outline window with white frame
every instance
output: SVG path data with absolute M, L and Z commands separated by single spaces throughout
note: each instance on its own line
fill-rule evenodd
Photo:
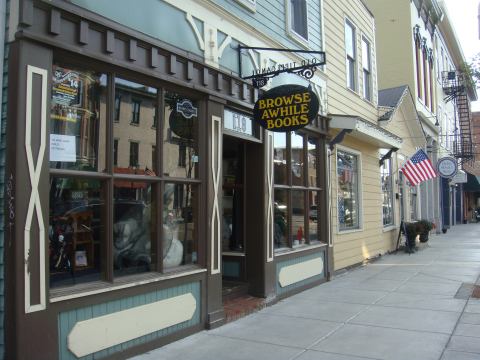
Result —
M 364 37 L 362 37 L 362 57 L 363 79 L 363 95 L 365 99 L 371 101 L 372 99 L 372 87 L 371 64 L 371 46 L 369 41 Z
M 385 159 L 383 163 L 380 168 L 381 181 L 382 195 L 382 207 L 383 227 L 394 226 L 394 208 L 393 181 L 392 162 L 392 158 L 388 159 Z M 381 150 L 380 154 L 383 156 L 384 154 Z
M 256 11 L 256 0 L 236 0 L 237 2 L 245 7 L 249 10 L 253 12 Z
M 290 34 L 295 36 L 299 40 L 304 41 L 308 41 L 308 8 L 306 0 L 287 0 L 287 15 L 288 29 Z
M 358 229 L 360 228 L 360 198 L 359 175 L 359 165 L 360 159 L 359 155 L 342 150 L 337 150 L 337 164 L 338 198 L 338 217 L 339 231 Z
M 347 87 L 354 91 L 356 90 L 356 30 L 352 23 L 348 19 L 345 22 L 345 37 L 346 59 L 346 71 Z

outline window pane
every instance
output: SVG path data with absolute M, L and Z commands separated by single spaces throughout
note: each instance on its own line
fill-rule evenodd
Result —
M 321 214 L 318 214 L 319 209 L 318 208 L 318 200 L 319 192 L 308 192 L 308 197 L 307 202 L 308 200 L 309 218 L 309 228 L 308 241 L 311 242 L 319 241 L 318 226 L 318 219 Z
M 114 272 L 116 276 L 121 276 L 136 273 L 146 272 L 151 270 L 152 242 L 154 225 L 152 221 L 152 189 L 150 184 L 142 182 L 135 182 L 124 180 L 116 180 L 114 183 L 114 214 L 113 237 L 113 244 Z
M 51 105 L 50 140 L 50 168 L 92 171 L 104 171 L 105 167 L 106 109 L 106 75 L 100 73 L 56 65 L 53 65 Z
M 291 148 L 292 160 L 291 164 L 292 178 L 292 185 L 297 186 L 305 186 L 304 177 L 304 163 L 305 159 L 304 144 L 304 136 L 296 133 L 291 133 Z
M 287 190 L 276 189 L 274 192 L 274 240 L 275 248 L 283 248 L 288 247 L 288 194 Z
M 305 227 L 305 191 L 292 191 L 292 230 L 291 228 L 292 243 L 294 247 L 305 243 L 305 235 L 304 231 Z
M 307 7 L 306 0 L 290 0 L 291 22 L 291 27 L 293 31 L 305 39 L 308 39 L 308 20 Z
M 164 223 L 163 240 L 163 263 L 164 269 L 170 268 L 182 265 L 193 264 L 198 263 L 198 240 L 196 232 L 197 224 L 196 210 L 197 208 L 197 190 L 196 186 L 188 184 L 170 184 L 165 184 L 165 192 L 163 196 L 163 219 Z
M 286 137 L 286 133 L 277 133 L 273 133 L 274 139 L 274 183 L 276 184 L 287 185 L 287 160 Z
M 316 187 L 318 186 L 317 177 L 317 158 L 318 150 L 317 152 L 318 144 L 318 139 L 314 138 L 309 138 L 308 141 L 308 186 L 312 187 Z
M 363 87 L 364 98 L 368 100 L 371 100 L 371 78 L 370 73 L 366 70 L 364 70 L 363 73 L 363 83 L 364 89 Z
M 371 62 L 370 59 L 370 45 L 368 41 L 364 38 L 362 40 L 362 63 L 363 69 L 370 71 Z
M 354 59 L 355 57 L 355 30 L 353 26 L 347 21 L 345 24 L 345 45 L 347 56 L 348 56 Z
M 346 66 L 347 66 L 346 72 L 347 78 L 347 85 L 350 89 L 354 91 L 356 90 L 355 71 L 355 62 L 352 58 L 347 58 L 347 62 Z
M 381 175 L 381 181 L 383 196 L 383 226 L 390 226 L 394 224 L 393 207 L 393 191 L 392 172 L 391 159 L 385 159 L 384 164 L 380 167 Z
M 358 177 L 358 156 L 341 151 L 337 151 L 337 158 L 338 190 L 338 212 L 339 226 L 340 230 L 354 229 L 359 228 L 359 200 Z
M 196 178 L 198 174 L 198 106 L 197 102 L 187 98 L 179 94 L 171 92 L 167 92 L 165 96 L 165 106 L 164 143 L 163 152 L 164 172 L 166 176 L 188 178 Z
M 118 122 L 114 122 L 114 138 L 118 139 L 117 152 L 116 156 L 117 160 L 114 170 L 115 173 L 129 174 L 137 174 L 142 175 L 146 173 L 156 172 L 156 167 L 152 160 L 151 147 L 156 144 L 156 129 L 151 127 L 154 122 L 155 113 L 155 109 L 157 105 L 157 90 L 148 86 L 119 78 L 115 78 L 115 98 L 118 99 L 118 109 L 119 117 Z
M 100 280 L 100 269 L 105 258 L 103 242 L 105 238 L 104 227 L 105 222 L 102 218 L 104 206 L 104 199 L 102 195 L 100 181 L 89 179 L 59 178 L 51 178 L 49 221 L 49 253 L 50 287 L 73 285 L 80 282 Z

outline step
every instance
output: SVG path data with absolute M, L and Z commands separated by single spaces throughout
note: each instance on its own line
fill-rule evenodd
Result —
M 238 319 L 252 313 L 260 310 L 266 307 L 266 299 L 254 297 L 249 295 L 244 295 L 230 300 L 224 300 L 223 305 L 224 307 L 225 319 L 227 323 Z

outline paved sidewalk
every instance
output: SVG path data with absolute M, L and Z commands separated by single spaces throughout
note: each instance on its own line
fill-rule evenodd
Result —
M 202 332 L 134 358 L 136 360 L 213 360 L 257 360 L 364 360 L 368 359 L 397 360 L 480 360 L 480 299 L 469 298 L 480 273 L 480 223 L 455 226 L 444 235 L 431 236 L 428 247 L 412 255 L 401 253 L 384 256 L 380 260 L 337 277 L 332 281 L 295 295 L 261 311 L 216 329 Z

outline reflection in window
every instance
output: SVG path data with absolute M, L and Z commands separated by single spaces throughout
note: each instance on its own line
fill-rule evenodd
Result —
M 318 199 L 319 193 L 315 191 L 309 191 L 308 194 L 308 206 L 309 212 L 308 216 L 309 220 L 309 233 L 308 240 L 311 242 L 315 242 L 319 240 L 318 225 L 319 214 L 318 203 Z
M 283 185 L 287 184 L 287 152 L 286 133 L 275 133 L 273 134 L 274 138 L 274 183 Z
M 138 125 L 140 121 L 140 117 L 141 101 L 137 100 L 132 100 L 132 116 L 131 123 L 134 124 Z
M 121 97 L 120 95 L 116 95 L 115 98 L 114 121 L 118 122 L 120 118 L 120 111 L 121 101 Z
M 288 247 L 288 211 L 289 213 L 288 205 L 288 194 L 287 190 L 275 189 L 274 194 L 274 242 L 275 248 L 284 248 Z
M 382 211 L 383 215 L 383 226 L 390 226 L 394 225 L 393 202 L 393 192 L 392 169 L 392 159 L 385 159 L 383 163 L 380 168 L 381 178 L 381 182 L 383 197 Z
M 165 110 L 164 139 L 163 158 L 165 175 L 172 177 L 191 178 L 196 178 L 198 174 L 198 102 L 184 97 L 179 94 L 168 91 L 165 95 Z
M 318 187 L 317 178 L 317 171 L 318 143 L 318 139 L 310 137 L 309 136 L 307 145 L 308 147 L 308 159 L 307 157 L 308 165 L 308 186 L 313 187 Z
M 103 264 L 102 254 L 103 244 L 105 237 L 102 217 L 104 202 L 101 191 L 101 181 L 90 179 L 66 178 L 51 178 L 50 192 L 49 226 L 48 230 L 49 240 L 49 253 L 50 287 L 71 285 L 81 282 L 99 280 L 101 268 Z
M 119 276 L 150 271 L 152 249 L 153 227 L 151 222 L 152 216 L 152 194 L 151 185 L 143 182 L 134 182 L 126 180 L 116 180 L 114 183 L 114 214 L 113 237 L 113 248 L 114 270 L 115 275 Z
M 118 139 L 114 139 L 114 151 L 113 156 L 114 166 L 117 166 L 118 162 Z
M 115 80 L 115 97 L 123 105 L 118 107 L 119 115 L 119 121 L 113 124 L 114 134 L 115 139 L 118 139 L 117 157 L 117 161 L 113 172 L 123 174 L 137 174 L 142 175 L 146 172 L 156 171 L 155 162 L 152 161 L 151 145 L 156 143 L 156 129 L 151 127 L 155 117 L 155 110 L 157 106 L 157 89 L 117 77 Z M 138 126 L 127 126 L 131 123 L 135 123 Z
M 92 171 L 103 171 L 105 165 L 106 99 L 106 75 L 90 71 L 81 70 L 57 65 L 53 65 L 52 78 L 51 104 L 50 141 L 50 168 Z
M 130 147 L 129 166 L 132 167 L 137 167 L 138 165 L 139 147 L 139 143 L 137 142 L 132 142 L 134 141 L 130 142 Z
M 410 220 L 412 221 L 417 220 L 417 186 L 409 186 L 410 194 Z
M 364 37 L 362 37 L 362 56 L 363 78 L 363 95 L 365 99 L 371 101 L 372 99 L 372 91 L 371 86 L 372 88 L 371 71 L 371 49 L 370 42 Z
M 195 210 L 197 201 L 196 186 L 188 184 L 171 184 L 166 184 L 163 199 L 163 265 L 164 269 L 172 268 L 182 265 L 195 264 L 198 260 L 198 244 L 196 232 L 197 223 Z
M 304 137 L 296 133 L 292 133 L 291 138 L 291 153 L 292 158 L 291 162 L 292 180 L 292 185 L 303 186 L 304 184 Z
M 358 156 L 352 154 L 344 151 L 339 150 L 337 153 L 337 164 L 338 186 L 338 214 L 339 230 L 359 229 L 359 197 L 358 174 Z
M 292 240 L 292 244 L 294 247 L 305 243 L 305 235 L 304 231 L 305 227 L 305 193 L 302 191 L 292 191 L 292 227 L 291 232 Z

